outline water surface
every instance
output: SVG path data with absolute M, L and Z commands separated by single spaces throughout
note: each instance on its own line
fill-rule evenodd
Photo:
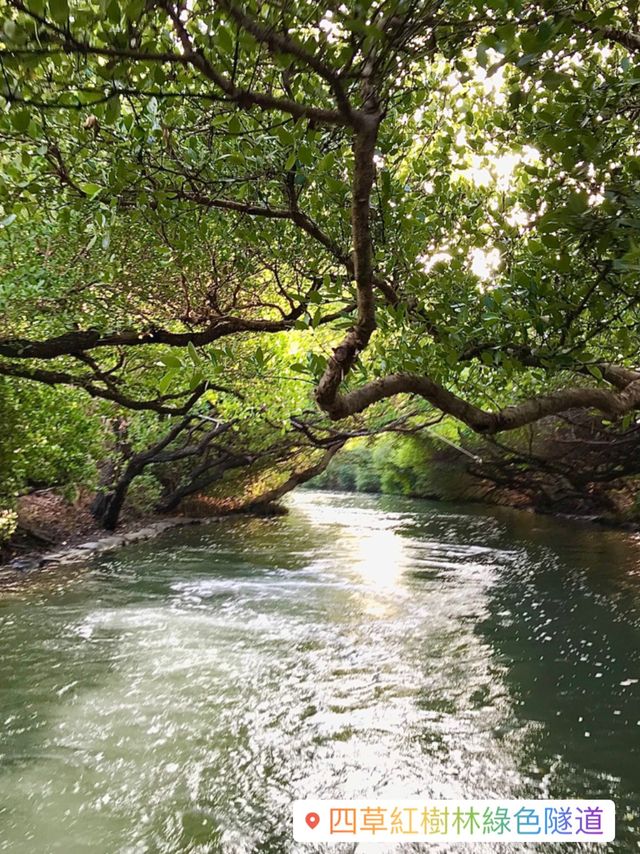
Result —
M 302 492 L 290 498 L 291 514 L 273 519 L 241 518 L 178 531 L 93 561 L 81 575 L 60 582 L 43 581 L 0 597 L 0 848 L 17 854 L 48 852 L 214 852 L 308 852 L 291 840 L 289 804 L 295 797 L 612 797 L 618 806 L 618 839 L 607 851 L 640 852 L 640 537 L 520 513 L 382 497 Z M 534 848 L 556 852 L 604 849 L 570 844 Z M 362 845 L 327 846 L 326 851 L 369 851 Z M 464 848 L 501 852 L 499 845 Z

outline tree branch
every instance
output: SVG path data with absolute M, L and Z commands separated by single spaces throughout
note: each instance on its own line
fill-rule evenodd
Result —
M 243 512 L 249 512 L 265 505 L 274 503 L 296 487 L 310 480 L 325 470 L 331 460 L 344 444 L 347 439 L 337 440 L 327 449 L 318 462 L 302 469 L 294 471 L 283 483 L 276 487 L 265 491 L 253 499 L 247 504 L 242 507 Z
M 429 378 L 408 374 L 393 374 L 365 385 L 344 395 L 337 395 L 329 407 L 323 407 L 332 420 L 338 420 L 362 411 L 374 403 L 393 396 L 406 393 L 419 395 L 441 411 L 458 419 L 476 432 L 483 434 L 492 434 L 521 427 L 552 415 L 557 415 L 572 409 L 596 409 L 612 418 L 640 408 L 640 379 L 635 379 L 618 392 L 593 387 L 573 387 L 530 399 L 492 412 L 480 408 L 464 400 Z
M 266 45 L 272 54 L 289 54 L 300 60 L 307 66 L 312 69 L 328 83 L 333 93 L 340 110 L 347 120 L 351 122 L 353 118 L 352 108 L 346 96 L 339 77 L 330 67 L 326 65 L 314 54 L 308 51 L 293 38 L 276 32 L 271 28 L 266 27 L 244 12 L 233 3 L 228 0 L 216 0 L 218 6 L 233 18 L 237 24 L 251 34 L 257 41 Z
M 92 377 L 81 377 L 62 371 L 54 371 L 35 368 L 25 368 L 16 365 L 0 363 L 0 375 L 7 376 L 39 382 L 50 386 L 65 385 L 80 388 L 92 397 L 111 401 L 131 410 L 142 411 L 152 411 L 166 415 L 183 415 L 188 412 L 209 386 L 206 382 L 201 383 L 180 406 L 166 406 L 167 396 L 162 396 L 154 399 L 144 400 L 135 399 L 115 389 L 111 386 L 104 388 L 97 385 Z
M 229 100 L 246 109 L 257 107 L 264 110 L 278 110 L 299 118 L 307 118 L 331 125 L 346 125 L 349 121 L 340 111 L 320 108 L 298 102 L 291 99 L 274 96 L 269 93 L 237 88 L 232 80 L 217 70 L 201 52 L 195 48 L 175 9 L 168 2 L 164 7 L 172 20 L 184 53 L 143 51 L 133 47 L 100 47 L 75 38 L 69 28 L 60 27 L 29 9 L 19 0 L 9 0 L 10 5 L 37 21 L 59 40 L 65 53 L 88 56 L 92 55 L 115 59 L 127 59 L 139 62 L 167 63 L 193 67 L 220 89 Z

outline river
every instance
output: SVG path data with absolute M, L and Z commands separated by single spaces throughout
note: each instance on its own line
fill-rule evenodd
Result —
M 290 515 L 268 519 L 236 518 L 178 531 L 94 560 L 80 571 L 48 576 L 0 596 L 0 850 L 13 854 L 150 852 L 279 853 L 312 850 L 291 841 L 290 804 L 295 797 L 610 797 L 617 803 L 617 840 L 607 851 L 640 852 L 640 537 L 513 511 L 381 497 L 300 491 L 289 498 Z M 602 845 L 538 845 L 537 851 L 602 851 Z M 312 849 L 339 852 L 384 851 L 362 844 Z M 451 850 L 504 850 L 476 845 Z

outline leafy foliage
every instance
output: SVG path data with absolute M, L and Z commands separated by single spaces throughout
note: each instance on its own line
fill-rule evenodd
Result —
M 85 397 L 79 392 L 62 389 L 55 390 L 26 382 L 13 382 L 0 377 L 0 417 L 3 427 L 0 437 L 0 501 L 11 505 L 17 495 L 29 488 L 49 486 L 94 486 L 96 479 L 96 464 L 104 452 L 104 428 L 99 413 L 88 411 Z
M 303 421 L 330 439 L 329 420 L 344 420 L 346 431 L 373 431 L 407 411 L 399 395 L 418 395 L 417 413 L 440 411 L 479 433 L 498 433 L 576 408 L 634 420 L 640 403 L 638 364 L 640 151 L 637 128 L 640 44 L 633 8 L 595 0 L 578 8 L 555 1 L 351 2 L 329 11 L 309 2 L 292 4 L 198 0 L 188 4 L 115 0 L 7 0 L 0 40 L 2 70 L 0 124 L 0 371 L 11 394 L 27 380 L 74 387 L 127 415 L 134 450 L 158 440 L 168 418 L 211 414 L 232 424 L 248 446 L 260 453 Z

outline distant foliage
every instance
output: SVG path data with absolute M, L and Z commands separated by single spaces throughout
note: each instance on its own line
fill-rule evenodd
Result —
M 436 444 L 430 439 L 422 437 L 387 435 L 374 441 L 354 443 L 335 458 L 326 471 L 308 485 L 312 488 L 403 495 L 419 497 L 451 499 L 464 497 L 474 486 L 460 464 L 452 461 L 445 462 L 439 459 Z

